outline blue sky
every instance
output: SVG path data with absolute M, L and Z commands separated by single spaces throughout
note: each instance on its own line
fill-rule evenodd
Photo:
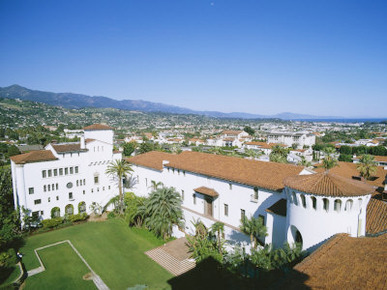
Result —
M 57 92 L 70 92 L 124 99 L 139 99 L 176 105 L 198 110 L 216 110 L 226 112 L 244 112 L 262 114 L 286 112 L 353 117 L 387 117 L 387 1 L 325 0 L 286 1 L 266 0 L 249 1 L 245 0 L 178 0 L 72 1 L 0 0 L 0 86 L 18 84 L 33 89 Z

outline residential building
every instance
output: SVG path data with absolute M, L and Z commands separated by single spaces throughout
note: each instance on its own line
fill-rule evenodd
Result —
M 282 132 L 274 133 L 276 132 L 272 132 L 267 134 L 267 139 L 268 137 L 267 143 L 277 143 L 284 144 L 289 147 L 290 147 L 294 144 L 296 144 L 298 148 L 302 148 L 305 146 L 309 146 L 309 147 L 315 144 L 316 140 L 316 135 L 305 132 Z

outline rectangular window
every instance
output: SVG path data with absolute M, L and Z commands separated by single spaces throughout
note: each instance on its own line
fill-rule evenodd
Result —
M 232 190 L 232 183 L 229 183 L 229 189 Z
M 182 194 L 182 200 L 184 200 L 184 190 L 181 190 Z
M 48 191 L 51 191 L 51 185 L 49 183 L 48 187 Z
M 73 167 L 70 167 L 70 174 L 73 174 Z
M 111 188 L 110 184 L 108 187 L 109 191 Z
M 71 191 L 69 194 L 69 199 L 73 199 L 73 193 Z
M 105 187 L 104 186 L 102 190 L 105 191 Z
M 38 200 L 34 200 L 34 204 L 37 205 L 37 204 L 41 204 L 41 199 L 36 199 Z
M 85 195 L 85 190 L 83 190 L 83 195 Z
M 48 197 L 48 202 L 50 202 L 50 197 Z
M 47 186 L 45 184 L 43 187 L 44 192 L 48 191 L 47 190 Z
M 77 166 L 75 166 L 75 173 L 77 174 L 79 171 L 79 167 Z
M 76 186 L 79 186 L 79 180 L 76 180 Z
M 59 175 L 62 176 L 63 174 L 63 168 L 59 168 Z
M 94 191 L 92 187 L 91 192 L 92 194 Z
M 86 182 L 85 181 L 87 180 L 83 179 L 83 185 L 86 185 Z
M 245 210 L 243 209 L 241 209 L 241 220 L 244 220 L 246 216 L 245 214 Z
M 58 174 L 58 169 L 54 169 L 53 172 L 54 172 L 54 176 L 57 176 Z
M 99 176 L 94 176 L 94 183 L 97 184 L 99 183 Z
M 228 204 L 224 204 L 224 215 L 227 216 L 228 216 L 228 210 L 229 212 Z
M 56 200 L 58 201 L 59 200 L 59 196 L 56 196 Z
M 52 175 L 52 170 L 48 170 L 47 173 L 48 171 L 48 177 L 51 177 Z
M 196 205 L 196 194 L 193 194 L 193 204 Z
M 253 196 L 254 200 L 258 200 L 258 188 L 254 188 L 254 195 Z
M 55 184 L 52 184 L 52 189 L 54 192 L 55 188 Z
M 56 183 L 56 190 L 58 190 L 58 183 Z
M 68 175 L 68 168 L 65 168 L 65 175 Z
M 28 190 L 29 194 L 34 194 L 34 188 L 32 187 L 31 186 Z
M 46 170 L 43 170 L 42 173 L 42 178 L 46 178 L 47 175 Z

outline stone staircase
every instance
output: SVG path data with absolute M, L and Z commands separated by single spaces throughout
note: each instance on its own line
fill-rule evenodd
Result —
M 167 252 L 163 250 L 164 245 L 160 247 L 145 252 L 145 254 L 149 256 L 149 257 L 160 265 L 171 273 L 176 276 L 180 275 L 192 269 L 196 266 L 196 264 L 194 260 L 190 259 L 179 260 Z

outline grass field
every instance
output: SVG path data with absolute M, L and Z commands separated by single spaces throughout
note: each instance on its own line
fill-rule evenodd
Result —
M 90 266 L 102 279 L 110 289 L 124 289 L 140 284 L 146 284 L 152 289 L 160 289 L 171 288 L 167 282 L 173 276 L 143 253 L 164 243 L 151 234 L 143 230 L 130 228 L 120 220 L 113 219 L 103 222 L 86 223 L 50 232 L 29 237 L 21 250 L 25 267 L 29 270 L 39 267 L 39 263 L 33 251 L 35 249 L 53 243 L 67 239 L 71 241 Z M 71 249 L 69 245 L 57 246 L 39 251 L 43 262 L 47 267 L 46 271 L 26 279 L 26 289 L 57 289 L 69 280 L 64 273 L 73 273 L 71 268 L 80 267 L 76 274 L 82 281 L 74 280 L 74 284 L 86 282 L 85 290 L 90 282 L 93 289 L 94 285 L 91 281 L 83 281 L 82 276 L 87 273 L 89 269 L 81 270 L 84 265 L 74 252 L 70 255 L 62 253 Z M 83 289 L 83 283 L 81 287 L 69 287 L 73 289 Z M 62 256 L 66 256 L 66 260 L 62 261 Z M 74 260 L 67 260 L 74 256 Z

